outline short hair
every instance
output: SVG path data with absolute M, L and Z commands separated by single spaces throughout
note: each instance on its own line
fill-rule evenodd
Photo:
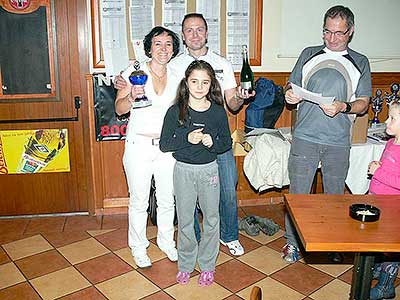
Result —
M 204 14 L 198 13 L 188 13 L 190 14 L 186 14 L 183 19 L 181 26 L 182 26 L 182 32 L 183 30 L 184 24 L 187 19 L 192 18 L 198 18 L 202 19 L 205 25 L 206 30 L 208 31 L 208 25 L 206 20 L 203 15 Z
M 345 7 L 341 5 L 337 5 L 332 7 L 325 13 L 323 27 L 324 25 L 325 27 L 327 18 L 334 18 L 339 17 L 346 21 L 347 27 L 350 28 L 355 25 L 354 24 L 354 15 L 352 11 L 347 7 Z
M 151 58 L 151 53 L 152 39 L 155 37 L 160 35 L 164 33 L 167 33 L 167 35 L 172 37 L 173 47 L 173 53 L 172 58 L 173 58 L 179 53 L 180 47 L 180 42 L 179 38 L 176 33 L 168 29 L 161 26 L 156 26 L 146 35 L 143 41 L 144 46 L 144 50 L 147 57 Z

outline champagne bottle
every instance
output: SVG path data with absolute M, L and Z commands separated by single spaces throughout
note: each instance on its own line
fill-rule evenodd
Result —
M 242 48 L 242 52 L 243 62 L 240 74 L 240 84 L 241 88 L 246 89 L 251 94 L 254 89 L 254 75 L 252 70 L 251 69 L 248 58 L 248 52 L 247 45 L 243 45 Z

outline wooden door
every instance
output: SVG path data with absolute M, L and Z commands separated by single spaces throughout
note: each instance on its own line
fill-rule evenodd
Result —
M 55 84 L 58 84 L 57 97 L 45 99 L 35 99 L 31 97 L 12 99 L 0 99 L 0 130 L 39 129 L 59 129 L 66 128 L 68 133 L 70 172 L 56 173 L 51 173 L 0 175 L 0 215 L 17 215 L 74 212 L 83 212 L 91 210 L 91 188 L 89 176 L 89 151 L 86 147 L 88 138 L 88 124 L 87 117 L 88 105 L 85 81 L 85 74 L 89 72 L 88 59 L 88 50 L 86 5 L 85 1 L 75 0 L 62 0 L 50 1 L 53 12 L 51 23 L 54 36 L 55 68 L 58 72 Z M 82 100 L 81 108 L 78 113 L 75 108 L 75 96 Z M 43 119 L 43 122 L 29 122 L 33 119 Z M 77 116 L 78 121 L 72 121 Z M 20 120 L 16 124 L 13 120 Z M 30 76 L 35 76 L 34 71 Z M 2 0 L 3 4 L 8 0 Z

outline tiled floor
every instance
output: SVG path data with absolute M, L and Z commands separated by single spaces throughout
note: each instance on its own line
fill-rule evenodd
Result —
M 246 250 L 245 255 L 237 258 L 230 255 L 226 248 L 222 246 L 216 267 L 216 281 L 211 287 L 201 287 L 197 285 L 198 271 L 193 272 L 190 283 L 185 286 L 174 284 L 178 265 L 169 261 L 155 244 L 156 227 L 148 226 L 148 236 L 152 243 L 149 249 L 149 255 L 153 262 L 153 266 L 145 270 L 138 269 L 132 259 L 127 243 L 127 215 L 108 215 L 98 217 L 80 216 L 37 218 L 0 219 L 0 299 L 15 300 L 57 299 L 70 300 L 94 300 L 155 299 L 159 300 L 176 299 L 182 300 L 191 299 L 248 299 L 253 285 L 261 286 L 264 300 L 304 299 L 327 300 L 344 300 L 348 298 L 352 273 L 352 255 L 346 255 L 345 264 L 331 264 L 323 253 L 308 254 L 299 262 L 289 265 L 281 259 L 279 250 L 284 245 L 283 230 L 271 237 L 261 234 L 253 238 L 241 232 L 240 239 Z M 281 203 L 277 205 L 245 207 L 239 208 L 239 216 L 254 214 L 272 219 L 283 228 L 284 207 Z M 396 299 L 400 299 L 400 290 L 398 286 Z

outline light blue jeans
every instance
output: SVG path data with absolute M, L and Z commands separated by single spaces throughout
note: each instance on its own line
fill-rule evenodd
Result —
M 220 203 L 219 207 L 220 217 L 220 237 L 225 243 L 238 240 L 238 213 L 236 188 L 238 181 L 238 177 L 235 159 L 233 155 L 233 151 L 232 149 L 224 153 L 217 155 L 217 159 L 220 182 Z M 197 240 L 200 241 L 201 237 L 200 228 L 197 213 L 198 215 L 198 210 L 196 208 L 195 215 L 195 231 Z
M 321 161 L 321 168 L 323 183 L 324 194 L 344 194 L 345 182 L 349 165 L 349 161 L 350 147 L 343 147 L 331 146 L 309 142 L 304 140 L 294 138 L 292 142 L 288 163 L 288 167 L 290 183 L 289 190 L 289 194 L 309 194 L 319 164 Z M 285 213 L 285 227 L 286 231 L 285 236 L 287 242 L 295 246 L 299 247 L 299 239 L 294 225 L 289 215 Z

